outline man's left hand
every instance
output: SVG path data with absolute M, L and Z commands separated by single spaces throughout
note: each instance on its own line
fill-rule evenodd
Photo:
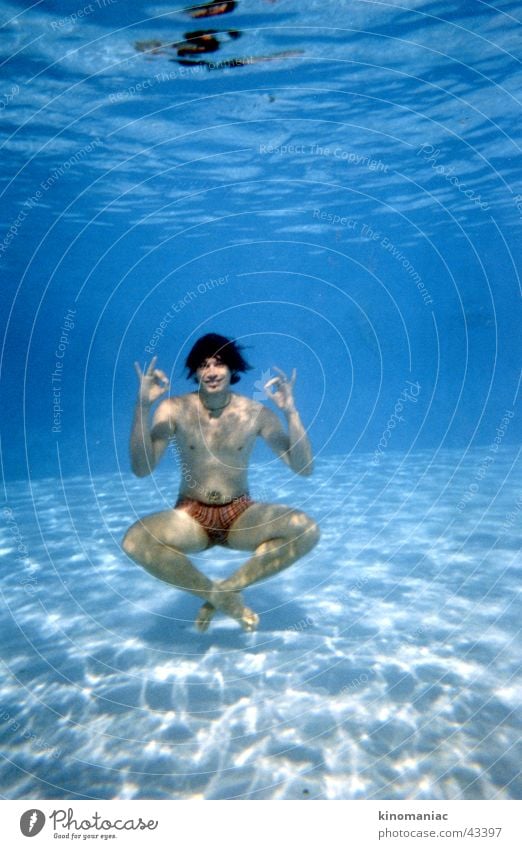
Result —
M 295 411 L 295 404 L 293 394 L 293 389 L 296 379 L 297 374 L 296 369 L 293 369 L 291 379 L 280 369 L 274 366 L 274 370 L 278 372 L 278 376 L 271 379 L 264 385 L 264 390 L 268 396 L 280 410 L 288 414 Z

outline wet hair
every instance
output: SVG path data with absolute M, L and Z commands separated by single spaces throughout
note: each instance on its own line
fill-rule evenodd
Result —
M 197 340 L 187 356 L 185 363 L 189 379 L 195 376 L 197 370 L 205 360 L 215 357 L 228 367 L 231 373 L 231 384 L 237 383 L 240 379 L 240 373 L 254 368 L 245 360 L 242 354 L 243 346 L 219 334 L 209 333 Z

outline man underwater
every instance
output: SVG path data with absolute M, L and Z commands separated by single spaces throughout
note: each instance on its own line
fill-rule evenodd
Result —
M 159 404 L 149 424 L 150 407 L 170 388 L 165 372 L 155 368 L 157 356 L 143 372 L 135 362 L 139 388 L 130 441 L 131 470 L 139 477 L 150 475 L 166 450 L 169 440 L 173 440 L 179 453 L 182 474 L 178 499 L 173 509 L 148 515 L 131 526 L 124 537 L 123 550 L 136 562 L 157 578 L 205 599 L 196 619 L 197 630 L 205 631 L 218 610 L 238 621 L 247 632 L 255 630 L 259 621 L 257 614 L 244 605 L 240 591 L 252 584 L 276 574 L 310 551 L 319 540 L 318 525 L 306 514 L 283 505 L 252 501 L 248 493 L 248 463 L 255 441 L 259 436 L 297 475 L 311 475 L 313 463 L 311 447 L 293 399 L 296 371 L 289 380 L 281 370 L 264 386 L 266 394 L 287 419 L 287 431 L 273 411 L 260 403 L 231 391 L 230 387 L 239 381 L 240 374 L 251 368 L 242 355 L 240 344 L 212 332 L 195 342 L 186 360 L 187 375 L 198 382 L 198 391 L 165 399 Z M 226 580 L 212 581 L 192 564 L 187 555 L 204 550 L 216 544 L 233 549 L 253 552 L 252 556 Z

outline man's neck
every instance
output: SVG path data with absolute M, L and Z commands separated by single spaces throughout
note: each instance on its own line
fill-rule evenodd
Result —
M 216 411 L 223 409 L 229 405 L 233 394 L 227 389 L 221 392 L 208 394 L 200 389 L 199 396 L 200 400 L 207 411 Z

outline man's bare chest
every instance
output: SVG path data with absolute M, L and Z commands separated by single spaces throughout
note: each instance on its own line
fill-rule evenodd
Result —
M 256 437 L 256 431 L 251 422 L 241 421 L 241 417 L 233 414 L 228 416 L 212 417 L 194 417 L 177 428 L 177 439 L 180 449 L 195 456 L 200 456 L 208 454 L 221 458 L 225 455 L 233 455 L 245 452 L 249 454 Z

